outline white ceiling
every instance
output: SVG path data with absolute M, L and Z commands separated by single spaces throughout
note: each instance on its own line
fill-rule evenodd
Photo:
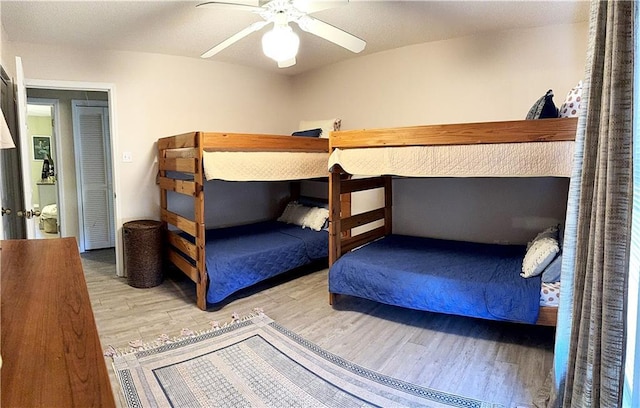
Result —
M 313 16 L 353 34 L 367 41 L 366 49 L 360 54 L 354 54 L 338 46 L 295 28 L 302 40 L 296 66 L 278 70 L 276 63 L 264 56 L 260 47 L 260 40 L 266 28 L 245 38 L 214 56 L 212 60 L 255 67 L 263 70 L 289 75 L 294 75 L 354 57 L 413 44 L 471 35 L 484 32 L 587 21 L 589 2 L 580 0 L 544 1 L 513 0 L 491 1 L 470 0 L 462 1 L 379 1 L 351 0 L 349 4 L 317 12 Z M 216 44 L 262 18 L 250 12 L 226 9 L 196 8 L 199 1 L 13 1 L 1 0 L 0 5 L 1 21 L 9 41 L 60 45 L 73 47 L 158 53 L 196 58 Z

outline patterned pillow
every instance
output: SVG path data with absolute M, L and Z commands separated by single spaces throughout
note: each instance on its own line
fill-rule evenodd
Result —
M 559 307 L 560 289 L 560 282 L 549 283 L 545 282 L 541 286 L 540 305 L 543 306 Z
M 558 117 L 558 110 L 555 105 L 553 101 L 553 97 L 554 95 L 552 90 L 548 90 L 546 94 L 536 101 L 536 102 L 529 111 L 526 117 L 527 120 L 535 119 L 556 118 Z
M 567 96 L 559 111 L 559 117 L 567 118 L 574 117 L 578 117 L 581 107 L 582 93 L 583 84 L 581 80 L 577 85 L 577 86 L 571 89 L 567 95 Z

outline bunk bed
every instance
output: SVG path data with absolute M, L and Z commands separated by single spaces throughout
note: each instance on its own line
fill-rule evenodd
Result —
M 334 304 L 338 295 L 349 295 L 409 308 L 497 320 L 554 326 L 557 318 L 557 307 L 541 306 L 541 276 L 524 278 L 520 276 L 527 247 L 515 245 L 496 245 L 442 240 L 393 234 L 392 213 L 392 179 L 399 177 L 570 177 L 577 118 L 554 119 L 439 125 L 332 132 L 330 137 L 329 222 L 329 283 L 330 303 Z M 351 196 L 354 192 L 381 190 L 383 204 L 378 208 L 352 215 Z
M 208 303 L 218 303 L 233 293 L 268 278 L 314 261 L 327 257 L 328 234 L 326 230 L 318 231 L 275 220 L 208 230 L 205 224 L 205 199 L 204 188 L 206 180 L 243 181 L 295 181 L 320 178 L 326 182 L 327 176 L 328 139 L 295 136 L 233 133 L 192 132 L 161 138 L 157 142 L 161 214 L 161 221 L 165 232 L 166 258 L 196 284 L 197 306 L 205 311 Z M 169 207 L 169 191 L 193 198 L 193 213 L 185 215 Z M 295 199 L 299 196 L 300 182 L 291 182 L 290 198 Z

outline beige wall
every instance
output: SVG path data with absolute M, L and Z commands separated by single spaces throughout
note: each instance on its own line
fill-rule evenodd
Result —
M 570 89 L 583 77 L 586 54 L 588 25 L 584 23 L 493 33 L 416 45 L 356 58 L 296 77 L 293 82 L 298 116 L 314 118 L 341 117 L 343 129 L 403 126 L 427 124 L 524 119 L 532 104 L 550 88 L 555 92 L 554 102 L 559 107 Z M 562 179 L 530 180 L 483 180 L 477 183 L 469 180 L 423 180 L 394 182 L 394 231 L 398 233 L 491 242 L 525 242 L 549 224 L 564 220 L 568 182 Z M 369 199 L 361 197 L 354 200 L 355 212 L 369 205 Z
M 550 88 L 556 93 L 554 100 L 559 106 L 568 91 L 583 77 L 586 54 L 588 25 L 584 23 L 486 34 L 410 46 L 352 59 L 293 78 L 298 116 L 341 117 L 343 129 L 403 126 L 427 124 L 523 119 L 534 102 Z

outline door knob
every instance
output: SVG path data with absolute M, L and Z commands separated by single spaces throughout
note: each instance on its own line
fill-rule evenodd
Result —
M 28 219 L 32 218 L 33 217 L 37 217 L 41 214 L 39 210 L 25 210 L 27 211 L 22 210 L 20 211 L 18 211 L 17 214 L 20 217 L 24 217 Z
M 12 210 L 8 208 L 6 210 L 3 206 L 1 210 L 1 214 L 3 217 L 6 213 L 6 215 L 10 215 L 12 212 Z

